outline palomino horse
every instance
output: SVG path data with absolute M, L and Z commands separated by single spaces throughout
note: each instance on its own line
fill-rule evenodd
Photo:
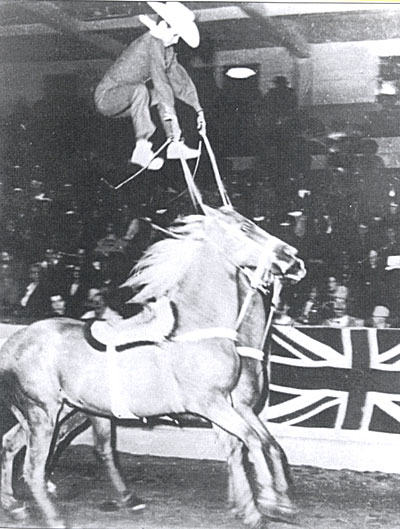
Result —
M 185 218 L 171 228 L 177 238 L 158 242 L 150 248 L 134 275 L 127 281 L 130 285 L 141 289 L 133 300 L 144 303 L 154 297 L 168 296 L 178 309 L 177 323 L 173 335 L 159 343 L 142 345 L 128 351 L 118 353 L 116 362 L 119 373 L 119 390 L 126 410 L 139 417 L 190 412 L 201 415 L 241 441 L 247 448 L 255 503 L 259 512 L 267 515 L 279 504 L 281 491 L 276 491 L 262 449 L 269 440 L 264 427 L 248 405 L 243 404 L 239 412 L 233 408 L 230 396 L 239 378 L 240 362 L 234 343 L 234 328 L 239 306 L 239 289 L 236 274 L 243 267 L 263 267 L 278 275 L 285 275 L 299 280 L 305 273 L 294 249 L 264 232 L 232 210 L 212 210 L 208 208 L 208 217 L 193 216 Z M 107 355 L 92 348 L 85 342 L 82 323 L 62 318 L 38 322 L 12 336 L 2 347 L 0 363 L 0 384 L 2 395 L 27 435 L 28 441 L 23 474 L 49 526 L 64 526 L 47 492 L 44 481 L 44 469 L 56 419 L 63 404 L 103 416 L 113 416 L 111 388 L 109 383 Z M 243 512 L 240 496 L 241 484 L 238 480 L 232 488 L 239 510 Z M 239 479 L 233 471 L 232 479 Z
M 243 282 L 239 292 L 251 292 L 251 302 L 246 309 L 238 330 L 238 344 L 252 350 L 255 357 L 242 356 L 240 375 L 237 383 L 231 392 L 232 401 L 235 409 L 240 410 L 241 405 L 251 406 L 257 414 L 263 407 L 268 396 L 267 359 L 261 360 L 263 356 L 262 351 L 268 317 L 271 309 L 271 291 L 268 296 L 262 296 L 258 288 L 251 288 L 247 276 L 239 275 L 238 280 Z M 69 440 L 91 422 L 93 427 L 94 448 L 98 457 L 104 464 L 117 495 L 115 500 L 106 503 L 104 507 L 114 510 L 121 507 L 143 508 L 143 502 L 128 490 L 115 464 L 111 442 L 112 436 L 111 423 L 109 419 L 86 414 L 78 410 L 74 410 L 61 419 L 57 428 L 54 443 L 54 449 L 48 461 L 48 470 L 51 471 L 59 455 Z M 250 484 L 247 479 L 245 459 L 242 442 L 215 426 L 215 430 L 231 461 L 235 460 L 235 464 L 228 464 L 229 496 L 233 511 L 245 520 L 248 525 L 255 526 L 258 520 L 262 522 L 262 516 L 255 504 Z M 26 443 L 25 434 L 18 424 L 15 435 L 14 428 L 3 437 L 3 450 L 1 484 L 1 505 L 12 513 L 21 517 L 25 507 L 13 497 L 12 479 L 13 461 L 16 454 Z M 273 463 L 271 471 L 275 489 L 279 495 L 280 502 L 270 516 L 286 519 L 293 517 L 293 508 L 287 497 L 288 485 L 286 475 L 288 468 L 286 457 L 277 442 L 266 432 L 269 441 L 263 448 L 267 455 L 267 460 Z M 271 277 L 266 283 L 270 289 L 274 283 Z M 235 483 L 241 483 L 241 489 L 235 493 Z M 266 293 L 264 288 L 261 293 Z

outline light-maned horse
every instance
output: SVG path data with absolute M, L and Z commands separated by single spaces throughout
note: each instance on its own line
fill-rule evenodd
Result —
M 183 219 L 171 229 L 178 238 L 159 242 L 152 246 L 129 281 L 131 286 L 142 287 L 134 301 L 145 303 L 149 298 L 167 295 L 178 307 L 178 319 L 174 336 L 164 342 L 119 353 L 118 361 L 125 404 L 136 416 L 194 413 L 202 416 L 243 443 L 248 451 L 248 461 L 252 468 L 251 488 L 246 481 L 248 494 L 242 495 L 241 471 L 235 472 L 235 458 L 229 457 L 234 500 L 245 521 L 255 527 L 254 513 L 248 514 L 247 502 L 254 500 L 257 512 L 268 515 L 281 503 L 287 492 L 276 487 L 263 453 L 263 445 L 271 445 L 269 434 L 253 412 L 250 405 L 242 402 L 236 411 L 232 405 L 231 395 L 237 386 L 240 374 L 240 362 L 231 332 L 234 328 L 242 292 L 237 276 L 241 267 L 257 267 L 262 259 L 266 269 L 277 275 L 291 275 L 298 280 L 305 273 L 294 249 L 264 232 L 232 210 L 212 210 L 208 208 L 208 217 L 192 216 Z M 110 388 L 108 384 L 106 355 L 91 348 L 83 338 L 83 323 L 65 319 L 54 319 L 35 323 L 12 336 L 2 348 L 0 362 L 0 380 L 2 396 L 8 403 L 28 438 L 24 469 L 24 476 L 49 526 L 64 526 L 47 492 L 44 481 L 44 468 L 58 412 L 64 403 L 103 416 L 112 416 Z M 270 464 L 275 455 L 269 452 Z
M 91 422 L 93 427 L 94 450 L 97 456 L 104 464 L 116 494 L 116 499 L 105 503 L 104 507 L 114 510 L 119 508 L 146 505 L 129 490 L 115 464 L 112 443 L 112 426 L 109 419 L 89 415 L 77 410 L 72 411 L 64 410 L 67 416 L 60 418 L 54 441 L 54 448 L 48 461 L 48 470 L 49 474 L 68 441 Z M 234 513 L 245 520 L 248 525 L 255 526 L 261 525 L 263 518 L 254 501 L 253 494 L 246 472 L 247 464 L 242 442 L 214 425 L 215 430 L 230 460 L 228 478 L 230 503 Z M 258 414 L 264 406 L 268 395 L 267 357 L 264 361 L 254 357 L 242 356 L 240 374 L 236 385 L 231 392 L 232 402 L 237 411 L 242 405 L 249 406 Z M 263 298 L 259 290 L 255 287 L 251 292 L 251 299 L 238 330 L 238 344 L 252 349 L 261 353 L 265 337 L 265 331 L 271 308 L 271 292 L 267 290 L 268 295 Z M 3 508 L 20 518 L 25 509 L 24 504 L 14 498 L 12 482 L 13 470 L 13 462 L 16 455 L 26 444 L 26 435 L 19 424 L 3 437 L 3 448 L 0 501 Z M 270 513 L 271 517 L 287 520 L 293 517 L 294 509 L 288 497 L 288 481 L 286 477 L 289 470 L 285 454 L 279 445 L 268 432 L 266 426 L 266 436 L 269 441 L 262 446 L 268 461 L 272 463 L 270 470 L 279 502 Z M 244 282 L 241 292 L 249 292 L 250 286 L 247 277 L 239 275 L 238 280 Z M 270 290 L 276 281 L 272 278 L 265 278 L 265 284 Z M 240 483 L 240 489 L 235 493 L 235 483 Z M 49 483 L 49 489 L 54 491 L 54 485 Z M 265 287 L 260 291 L 265 293 Z

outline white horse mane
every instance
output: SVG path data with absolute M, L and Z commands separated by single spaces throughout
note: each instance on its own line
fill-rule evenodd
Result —
M 122 286 L 127 286 L 139 291 L 130 301 L 137 303 L 143 303 L 154 297 L 158 298 L 164 295 L 177 285 L 193 261 L 202 241 L 204 241 L 204 225 L 208 218 L 200 215 L 191 215 L 177 219 L 168 229 L 175 237 L 158 241 L 150 246 L 134 268 L 131 274 Z

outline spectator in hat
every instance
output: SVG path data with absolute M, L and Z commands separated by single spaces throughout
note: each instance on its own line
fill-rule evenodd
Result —
M 158 23 L 145 14 L 139 17 L 142 23 L 148 27 L 149 31 L 131 43 L 106 73 L 95 92 L 95 103 L 99 112 L 110 117 L 130 116 L 133 124 L 136 142 L 130 162 L 154 170 L 160 169 L 164 161 L 160 158 L 155 157 L 150 140 L 156 129 L 150 114 L 150 106 L 156 105 L 166 136 L 174 141 L 167 148 L 167 158 L 179 158 L 190 159 L 198 156 L 198 151 L 190 148 L 183 142 L 181 129 L 175 109 L 175 98 L 178 98 L 193 108 L 197 114 L 197 123 L 200 130 L 205 132 L 205 121 L 203 109 L 200 104 L 196 88 L 185 69 L 177 61 L 175 46 L 181 37 L 191 47 L 196 48 L 199 44 L 200 36 L 192 12 L 180 2 L 148 2 L 149 6 L 161 17 Z M 149 93 L 149 81 L 152 85 Z
M 383 305 L 378 305 L 373 308 L 372 314 L 370 318 L 366 320 L 366 326 L 380 329 L 389 328 L 390 325 L 388 320 L 390 316 L 390 311 L 388 307 Z

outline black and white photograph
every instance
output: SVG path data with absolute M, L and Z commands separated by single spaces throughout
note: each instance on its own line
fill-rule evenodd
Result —
M 0 0 L 0 529 L 400 529 L 400 1 L 280 2 L 78 0 Z

